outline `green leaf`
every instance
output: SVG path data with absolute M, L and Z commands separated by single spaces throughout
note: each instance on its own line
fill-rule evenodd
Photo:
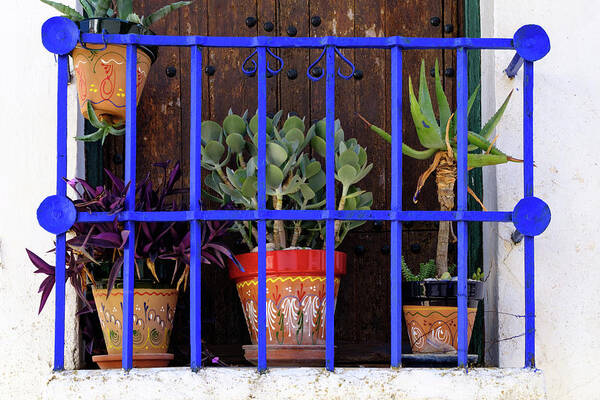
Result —
M 336 176 L 339 181 L 345 186 L 349 186 L 353 183 L 356 178 L 358 173 L 357 171 L 353 166 L 349 165 L 343 165 L 338 171 Z
M 358 168 L 358 164 L 359 158 L 357 154 L 354 151 L 350 150 L 346 150 L 340 155 L 338 159 L 338 163 L 339 167 L 345 166 L 346 165 L 350 165 L 354 167 L 355 169 Z
M 119 18 L 124 19 L 133 13 L 133 9 L 132 0 L 116 0 L 116 2 L 118 13 Z
M 51 6 L 60 12 L 66 17 L 76 22 L 84 19 L 83 15 L 74 9 L 68 6 L 55 2 L 48 0 L 40 0 L 44 3 Z
M 108 133 L 109 133 L 115 136 L 121 136 L 125 134 L 126 132 L 126 131 L 125 127 L 121 128 L 122 129 L 117 129 L 111 126 L 109 126 L 108 129 Z
M 316 123 L 315 132 L 316 130 L 316 135 L 322 139 L 325 140 L 326 136 L 326 121 L 324 118 Z
M 311 161 L 306 167 L 304 178 L 308 179 L 312 177 L 320 171 L 321 171 L 321 163 L 318 161 Z
M 420 71 L 419 88 L 419 96 L 418 101 L 422 112 L 429 124 L 434 127 L 439 131 L 439 127 L 434 113 L 430 95 L 427 83 L 427 80 L 425 72 L 425 61 L 422 59 Z
M 326 183 L 326 176 L 323 170 L 319 170 L 315 175 L 308 180 L 308 184 L 315 193 L 319 192 L 325 185 Z
M 258 118 L 257 114 L 255 114 L 250 121 L 248 125 L 251 132 L 255 135 L 257 134 L 258 130 Z M 271 135 L 273 132 L 273 120 L 267 117 L 267 129 L 266 127 L 267 134 Z
M 222 129 L 220 125 L 213 121 L 207 120 L 202 122 L 201 129 L 201 133 L 202 143 L 206 143 L 210 141 L 221 141 Z
M 472 108 L 476 99 L 480 89 L 480 85 L 477 85 L 477 86 L 471 95 L 468 100 L 468 104 L 467 115 L 469 115 Z
M 280 187 L 283 181 L 284 177 L 283 173 L 279 167 L 272 164 L 268 164 L 266 168 L 266 180 L 267 186 L 271 187 L 271 188 L 275 189 Z
M 303 132 L 305 128 L 303 120 L 296 116 L 292 116 L 288 118 L 287 119 L 284 124 L 282 130 L 283 132 L 287 132 L 292 129 L 297 129 Z
M 234 133 L 241 134 L 246 133 L 246 122 L 239 116 L 235 114 L 231 114 L 226 117 L 223 122 L 223 129 L 227 135 Z
M 76 140 L 86 142 L 94 142 L 99 140 L 103 138 L 107 132 L 103 129 L 98 129 L 96 132 L 86 135 L 75 137 Z
M 491 134 L 499 122 L 502 117 L 511 97 L 513 92 L 511 91 L 506 98 L 502 105 L 484 126 L 479 134 L 484 138 L 489 139 Z
M 502 164 L 508 162 L 508 159 L 506 155 L 484 154 L 467 154 L 468 162 L 468 168 L 477 168 L 485 166 Z
M 316 136 L 312 138 L 311 143 L 312 148 L 322 157 L 326 157 L 326 142 L 320 136 Z
M 286 150 L 281 146 L 273 142 L 271 142 L 266 144 L 266 150 L 267 162 L 275 165 L 279 167 L 287 160 L 288 154 Z
M 220 143 L 216 141 L 212 140 L 207 143 L 205 147 L 205 156 L 211 161 L 215 164 L 218 164 L 223 155 L 225 151 L 225 147 Z
M 441 132 L 445 132 L 446 127 L 449 117 L 450 119 L 451 112 L 447 98 L 444 92 L 439 73 L 439 68 L 438 61 L 436 58 L 435 65 L 435 80 L 436 94 L 438 105 L 439 112 L 440 116 L 440 124 Z
M 367 156 L 366 149 L 361 147 L 359 148 L 358 157 L 358 164 L 360 167 L 364 166 L 367 161 Z
M 86 105 L 88 113 L 88 119 L 92 125 L 93 126 L 97 128 L 103 128 L 104 126 L 100 120 L 97 117 L 91 101 L 88 100 Z
M 83 9 L 85 13 L 84 17 L 91 18 L 93 17 L 94 12 L 94 8 L 91 2 L 91 0 L 79 0 L 80 4 L 81 4 Z
M 296 148 L 296 150 L 298 150 L 300 146 L 304 141 L 305 138 L 302 130 L 299 129 L 294 127 L 287 130 L 285 134 L 285 138 L 288 142 L 293 143 L 297 143 Z
M 94 12 L 94 17 L 105 17 L 107 16 L 107 12 L 111 5 L 111 0 L 97 0 L 96 5 L 95 14 Z
M 154 23 L 161 19 L 173 11 L 174 11 L 181 7 L 186 6 L 192 3 L 191 1 L 179 1 L 163 7 L 148 16 L 144 18 L 144 26 L 149 27 Z
M 256 195 L 257 191 L 257 178 L 254 176 L 249 176 L 244 182 L 241 188 L 241 192 L 244 196 L 248 198 L 252 198 Z
M 412 87 L 412 83 L 409 76 L 409 88 L 410 110 L 420 143 L 424 147 L 428 149 L 443 149 L 445 145 L 440 136 L 438 129 L 430 124 L 422 113 L 420 106 L 416 98 Z
M 226 138 L 226 143 L 229 147 L 233 153 L 241 153 L 245 148 L 245 143 L 246 143 L 242 135 L 238 133 L 230 133 Z
M 315 197 L 315 193 L 310 186 L 311 185 L 305 184 L 301 184 L 299 188 L 301 192 L 303 197 L 306 201 L 310 201 L 311 200 Z

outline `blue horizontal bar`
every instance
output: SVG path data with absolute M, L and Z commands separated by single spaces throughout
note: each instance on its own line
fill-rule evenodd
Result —
M 330 219 L 349 220 L 418 221 L 470 221 L 493 222 L 512 222 L 512 212 L 506 211 L 409 211 L 371 210 L 352 211 L 348 210 L 336 211 L 316 210 L 206 210 L 202 211 L 172 211 L 156 212 L 126 211 L 116 214 L 112 214 L 98 212 L 88 213 L 78 213 L 77 222 L 86 223 L 111 222 L 116 218 L 120 221 L 153 222 L 161 222 L 203 220 L 324 220 Z
M 145 35 L 125 34 L 121 35 L 111 34 L 82 34 L 81 40 L 86 43 L 99 44 L 107 43 L 118 44 L 131 44 L 161 46 L 198 46 L 232 48 L 254 48 L 259 47 L 284 48 L 322 48 L 326 46 L 334 46 L 340 48 L 391 48 L 397 46 L 403 49 L 449 49 L 453 48 L 480 49 L 514 49 L 513 40 L 508 38 L 423 38 L 395 36 L 387 37 L 336 37 L 332 36 L 320 37 L 270 37 L 266 36 L 250 37 L 189 36 Z

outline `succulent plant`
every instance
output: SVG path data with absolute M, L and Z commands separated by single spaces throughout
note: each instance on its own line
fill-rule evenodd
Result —
M 116 18 L 134 23 L 139 24 L 147 28 L 151 25 L 171 12 L 181 7 L 186 6 L 192 3 L 191 1 L 179 1 L 163 7 L 148 16 L 139 16 L 133 12 L 133 0 L 79 0 L 83 10 L 83 14 L 72 8 L 63 4 L 48 0 L 39 0 L 44 3 L 53 7 L 63 14 L 66 17 L 76 22 L 88 18 L 104 18 L 102 17 Z
M 289 115 L 279 128 L 283 112 L 279 111 L 273 118 L 267 118 L 266 141 L 266 190 L 269 206 L 276 210 L 289 209 L 300 210 L 325 209 L 325 190 L 326 178 L 320 161 L 310 155 L 307 149 L 309 144 L 320 157 L 325 157 L 325 120 L 321 120 L 306 130 L 305 121 L 297 116 Z M 257 174 L 258 116 L 254 115 L 249 121 L 247 112 L 240 116 L 230 112 L 221 125 L 213 121 L 204 121 L 202 125 L 202 167 L 210 172 L 205 179 L 205 184 L 211 190 L 204 193 L 207 197 L 222 204 L 233 202 L 236 206 L 246 209 L 257 209 Z M 339 183 L 338 210 L 369 210 L 372 203 L 372 193 L 360 189 L 356 184 L 366 176 L 372 168 L 372 164 L 368 164 L 366 149 L 360 146 L 355 139 L 345 139 L 339 120 L 335 120 L 335 178 Z M 270 250 L 298 246 L 316 248 L 324 245 L 325 225 L 322 221 L 276 221 L 268 222 L 267 238 Z M 249 248 L 253 249 L 258 238 L 257 230 L 252 222 L 235 222 L 233 228 L 238 231 Z M 335 221 L 336 247 L 350 230 L 362 225 L 365 221 Z
M 402 153 L 411 158 L 423 160 L 433 157 L 433 161 L 430 167 L 419 177 L 413 200 L 416 204 L 419 192 L 432 172 L 436 171 L 436 180 L 440 210 L 445 211 L 454 209 L 454 186 L 456 178 L 456 158 L 457 154 L 456 141 L 456 118 L 450 109 L 447 97 L 444 92 L 439 73 L 438 62 L 435 63 L 435 86 L 438 108 L 437 118 L 433 108 L 425 73 L 425 64 L 422 60 L 420 72 L 418 99 L 415 95 L 410 76 L 409 80 L 409 91 L 410 109 L 416 132 L 420 143 L 426 150 L 416 150 L 403 143 L 402 148 Z M 480 149 L 480 153 L 469 153 L 467 157 L 468 169 L 511 162 L 521 162 L 523 161 L 507 155 L 495 147 L 496 137 L 490 141 L 491 135 L 504 113 L 513 92 L 511 92 L 497 111 L 483 127 L 479 133 L 468 131 L 468 151 Z M 438 274 L 442 275 L 448 271 L 448 245 L 449 237 L 452 226 L 449 221 L 440 221 L 439 228 L 436 261 L 438 269 Z M 360 115 L 358 116 L 376 133 L 391 144 L 391 136 L 382 129 L 372 124 Z M 468 113 L 470 112 L 479 91 L 478 86 L 468 100 Z M 482 203 L 469 187 L 467 192 L 485 209 Z

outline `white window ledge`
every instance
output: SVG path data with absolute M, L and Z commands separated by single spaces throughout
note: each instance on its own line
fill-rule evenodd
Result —
M 246 399 L 403 399 L 483 399 L 546 399 L 543 372 L 521 369 L 476 368 L 467 373 L 459 369 L 442 369 L 338 368 L 334 374 L 322 368 L 272 368 L 268 373 L 260 375 L 252 368 L 205 368 L 195 374 L 187 368 L 162 368 L 158 369 L 135 369 L 127 373 L 120 370 L 87 370 L 53 373 L 47 382 L 44 399 L 162 399 L 225 399 L 229 400 Z

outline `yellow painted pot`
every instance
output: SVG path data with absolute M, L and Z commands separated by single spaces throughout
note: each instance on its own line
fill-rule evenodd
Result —
M 169 346 L 176 308 L 178 293 L 177 289 L 151 289 L 142 288 L 134 290 L 133 333 L 133 353 L 166 353 Z M 97 311 L 106 345 L 108 354 L 120 354 L 122 350 L 123 324 L 123 314 L 122 310 L 123 296 L 123 289 L 113 289 L 108 297 L 106 296 L 107 290 L 93 288 L 93 295 L 96 305 Z
M 110 44 L 103 50 L 88 50 L 78 45 L 72 52 L 73 62 L 78 91 L 79 105 L 83 116 L 88 120 L 87 102 L 90 101 L 99 119 L 118 124 L 124 123 L 126 116 L 126 46 Z M 146 81 L 151 64 L 150 58 L 143 50 L 137 49 L 136 104 L 138 103 Z M 85 46 L 92 49 L 102 49 L 104 45 L 89 44 Z

